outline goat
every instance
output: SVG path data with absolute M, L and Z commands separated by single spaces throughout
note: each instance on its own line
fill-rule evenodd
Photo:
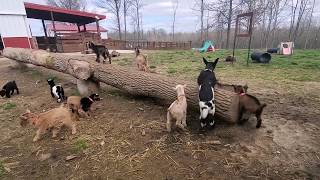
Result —
M 111 56 L 113 57 L 117 57 L 120 56 L 120 53 L 114 50 L 111 52 Z
M 177 126 L 183 129 L 187 128 L 186 119 L 187 107 L 187 103 L 184 90 L 186 87 L 186 85 L 178 85 L 174 88 L 177 92 L 177 98 L 170 106 L 167 111 L 167 122 L 166 127 L 167 125 L 167 131 L 170 132 Z
M 259 100 L 255 97 L 251 95 L 243 93 L 242 93 L 240 94 L 239 95 L 239 117 L 238 122 L 239 124 L 243 124 L 245 122 L 249 119 L 251 114 L 254 114 L 256 117 L 257 121 L 256 128 L 260 128 L 261 126 L 262 121 L 261 116 L 263 109 L 268 105 L 264 104 L 261 104 Z M 246 117 L 247 116 L 249 117 Z
M 110 54 L 108 50 L 108 48 L 107 48 L 103 45 L 96 45 L 92 42 L 90 40 L 87 44 L 88 47 L 93 50 L 96 55 L 96 62 L 100 63 L 100 55 L 104 57 L 103 63 L 105 63 L 107 56 L 109 60 L 109 64 L 111 64 L 111 58 Z
M 139 71 L 142 71 L 149 72 L 147 57 L 145 55 L 141 54 L 140 55 L 140 51 L 136 46 L 135 51 L 136 54 L 135 61 Z
M 213 115 L 212 116 L 209 120 L 209 124 L 213 129 L 214 125 L 214 121 L 213 116 L 214 116 L 215 112 L 214 91 L 214 87 L 217 81 L 215 75 L 214 70 L 219 59 L 218 57 L 215 61 L 216 62 L 209 62 L 204 58 L 203 57 L 203 62 L 204 62 L 206 66 L 204 70 L 201 71 L 199 75 L 197 80 L 199 88 L 199 99 L 200 115 L 199 120 L 200 118 L 200 124 L 202 128 L 206 126 L 206 121 L 209 114 Z
M 59 103 L 64 101 L 65 100 L 64 91 L 63 87 L 60 85 L 55 85 L 54 80 L 52 79 L 48 79 L 47 81 L 50 87 L 50 90 L 52 98 L 57 98 L 57 102 Z
M 17 86 L 15 81 L 11 81 L 9 82 L 8 82 L 5 84 L 0 92 L 0 96 L 1 94 L 2 98 L 5 94 L 7 98 L 8 98 L 12 97 L 9 95 L 13 95 L 15 89 L 18 95 L 19 94 L 19 90 Z
M 236 61 L 236 58 L 232 56 L 231 57 L 230 55 L 226 57 L 225 61 L 227 62 L 231 62 L 232 63 Z
M 39 114 L 32 113 L 28 110 L 23 114 L 19 117 L 21 118 L 20 124 L 23 128 L 24 127 L 28 124 L 33 125 L 38 129 L 34 138 L 33 137 L 33 142 L 39 141 L 38 140 L 42 137 L 40 136 L 48 131 L 46 130 L 52 129 L 52 138 L 55 138 L 60 130 L 62 126 L 66 126 L 72 130 L 72 134 L 76 134 L 76 125 L 74 121 L 72 119 L 72 114 L 68 109 L 61 106 L 59 107 Z
M 101 100 L 101 99 L 98 94 L 92 94 L 88 97 L 84 97 L 82 98 L 78 96 L 69 96 L 67 99 L 67 103 L 68 107 L 72 110 L 72 112 L 77 114 L 79 117 L 79 111 L 84 111 L 87 117 L 89 116 L 89 112 L 94 101 L 98 101 Z

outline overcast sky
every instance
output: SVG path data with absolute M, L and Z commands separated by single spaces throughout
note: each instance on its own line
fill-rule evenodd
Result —
M 142 11 L 143 15 L 143 29 L 148 30 L 154 28 L 162 28 L 168 31 L 166 32 L 171 32 L 172 20 L 172 5 L 171 0 L 143 0 L 144 6 Z M 195 11 L 191 9 L 194 8 L 196 0 L 179 0 L 179 6 L 177 11 L 176 20 L 176 32 L 193 32 L 199 29 L 200 23 L 199 18 L 199 14 Z M 106 20 L 100 23 L 105 28 L 112 31 L 112 27 L 114 27 L 115 23 L 114 19 L 111 14 L 102 9 L 97 8 L 95 5 L 95 0 L 87 0 L 87 9 L 86 11 L 105 15 L 108 16 Z M 29 19 L 33 35 L 43 35 L 41 22 L 38 20 L 33 20 Z M 320 0 L 316 0 L 316 6 L 314 10 L 314 19 L 320 24 L 319 16 L 320 18 Z M 280 25 L 284 25 L 287 26 L 291 18 L 287 18 L 285 14 L 284 17 L 280 17 L 281 20 Z M 46 0 L 25 0 L 23 1 L 41 4 L 46 4 Z M 127 28 L 131 31 L 130 20 L 128 20 L 129 28 Z M 288 12 L 289 15 L 289 9 Z
M 143 28 L 146 30 L 154 28 L 163 28 L 169 32 L 171 31 L 172 17 L 173 12 L 172 11 L 172 5 L 171 0 L 144 0 L 144 5 L 142 13 L 143 13 Z M 194 0 L 179 0 L 179 5 L 176 16 L 176 32 L 191 32 L 196 31 L 199 25 L 197 13 L 191 9 L 195 6 Z M 97 8 L 94 3 L 94 0 L 87 0 L 87 11 L 105 15 L 107 16 L 107 20 L 101 23 L 102 26 L 110 30 L 114 22 L 112 19 L 112 15 L 102 9 Z M 40 20 L 33 20 L 29 19 L 32 30 L 33 35 L 42 35 L 42 26 Z M 27 2 L 42 4 L 46 4 L 46 0 L 23 0 Z

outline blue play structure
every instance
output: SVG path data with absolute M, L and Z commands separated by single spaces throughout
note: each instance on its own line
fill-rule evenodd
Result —
M 200 48 L 194 48 L 192 49 L 197 50 L 202 53 L 204 52 L 208 52 L 216 50 L 214 49 L 214 45 L 213 41 L 208 40 L 204 42 L 202 47 Z

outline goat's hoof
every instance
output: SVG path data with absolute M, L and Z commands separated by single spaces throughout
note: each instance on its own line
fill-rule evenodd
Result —
M 201 121 L 200 126 L 201 124 L 201 128 L 204 128 L 206 125 L 206 123 L 202 123 Z

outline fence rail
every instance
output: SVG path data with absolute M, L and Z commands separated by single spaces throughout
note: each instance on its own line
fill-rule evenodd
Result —
M 51 37 L 46 38 L 44 37 L 37 37 L 38 45 L 39 43 L 39 48 L 44 49 L 50 47 L 50 49 L 54 49 L 58 52 L 83 52 L 87 51 L 86 42 L 92 41 L 93 43 L 105 45 L 109 49 L 132 49 L 138 47 L 144 49 L 148 49 L 152 50 L 163 49 L 169 50 L 170 49 L 191 49 L 191 41 L 185 42 L 174 42 L 140 41 L 141 42 L 133 41 L 128 41 L 108 39 L 101 39 L 99 35 L 95 33 L 81 32 L 79 33 L 57 33 L 57 38 Z

